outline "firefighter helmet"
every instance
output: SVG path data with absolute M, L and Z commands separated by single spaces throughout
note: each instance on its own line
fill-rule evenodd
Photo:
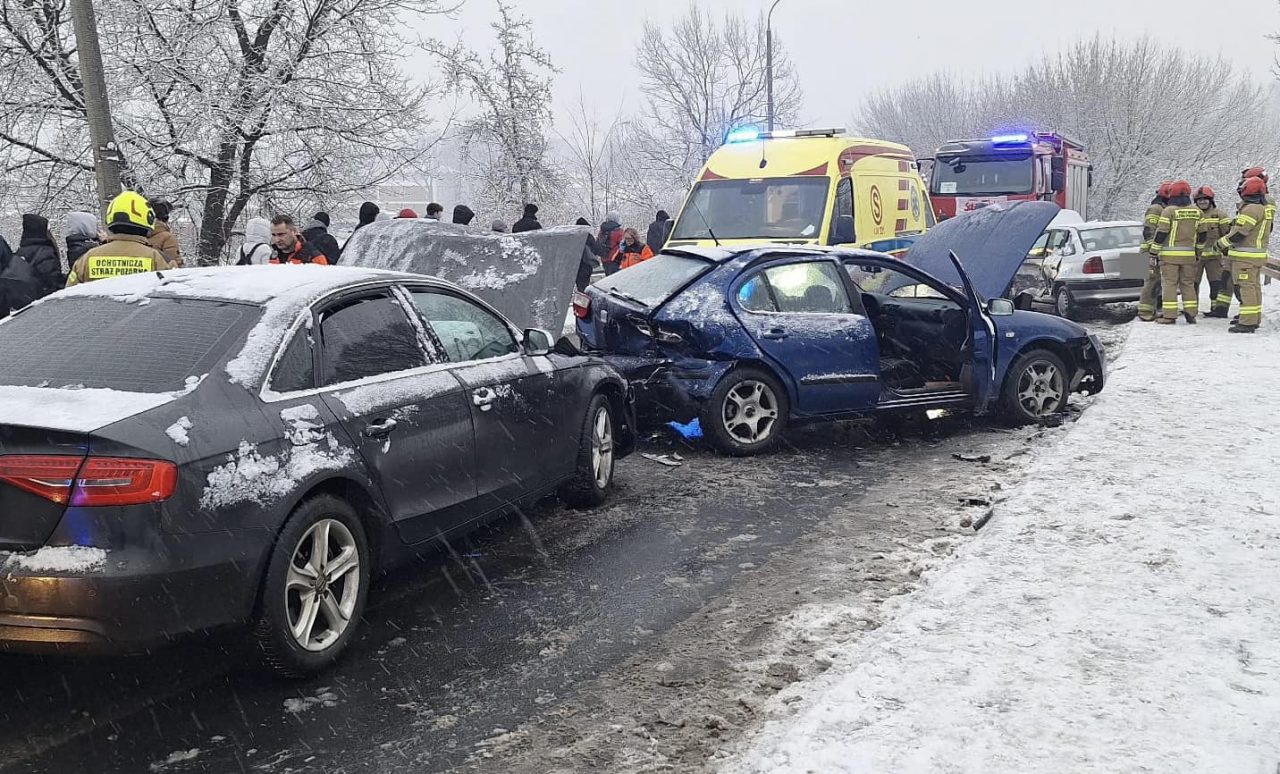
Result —
M 1256 177 L 1261 179 L 1265 184 L 1269 178 L 1264 168 L 1260 167 L 1253 167 L 1242 171 L 1242 181 L 1252 177 Z
M 1167 199 L 1169 196 L 1169 188 L 1172 182 L 1166 181 L 1160 184 L 1158 188 L 1157 195 L 1161 198 Z
M 153 228 L 155 221 L 155 215 L 151 206 L 143 196 L 133 191 L 124 191 L 112 200 L 107 210 L 106 217 L 106 224 L 109 229 L 114 226 L 131 226 L 149 231 Z
M 1168 191 L 1169 198 L 1184 197 L 1190 197 L 1192 191 L 1189 183 L 1184 180 L 1178 180 L 1169 184 Z
M 1214 190 L 1209 186 L 1205 185 L 1197 189 L 1194 195 L 1193 199 L 1197 200 L 1204 199 L 1214 200 L 1216 198 Z
M 1241 196 L 1264 196 L 1267 192 L 1267 185 L 1265 180 L 1261 177 L 1253 176 L 1245 180 L 1242 184 L 1240 190 Z

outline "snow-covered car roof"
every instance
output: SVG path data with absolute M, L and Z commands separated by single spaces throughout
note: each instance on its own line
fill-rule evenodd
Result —
M 1074 228 L 1078 230 L 1084 230 L 1115 227 L 1140 227 L 1144 224 L 1138 221 L 1124 220 L 1122 221 L 1091 221 L 1083 223 L 1074 224 Z

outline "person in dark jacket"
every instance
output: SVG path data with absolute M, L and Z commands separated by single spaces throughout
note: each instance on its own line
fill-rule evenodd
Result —
M 93 214 L 85 212 L 72 212 L 67 215 L 65 227 L 66 252 L 68 266 L 72 265 L 87 251 L 102 244 L 98 218 Z
M 538 207 L 534 204 L 525 204 L 523 212 L 523 216 L 512 225 L 511 233 L 519 233 L 542 229 L 542 226 L 537 219 Z
M 590 283 L 591 275 L 599 264 L 598 253 L 598 244 L 594 234 L 588 233 L 577 274 L 575 284 L 578 291 L 583 291 Z M 580 226 L 591 226 L 588 220 L 580 217 L 574 224 Z
M 443 206 L 436 202 L 432 202 L 427 205 L 425 218 L 433 220 L 440 221 L 443 211 Z
M 467 206 L 462 203 L 454 207 L 452 221 L 454 224 L 469 225 L 475 217 L 475 213 Z
M 6 317 L 12 312 L 18 310 L 35 300 L 40 295 L 41 285 L 34 272 L 28 264 L 16 258 L 6 240 L 0 237 L 0 320 Z
M 356 232 L 376 221 L 380 212 L 380 208 L 373 202 L 366 201 L 359 207 L 359 221 L 352 235 Z M 344 251 L 350 240 L 349 236 L 342 248 Z
M 623 231 L 618 215 L 614 213 L 609 213 L 601 224 L 599 233 L 597 237 L 597 254 L 600 258 L 605 274 L 611 275 L 619 270 L 619 251 L 623 237 Z
M 327 258 L 330 265 L 336 265 L 340 259 L 341 249 L 336 240 L 328 231 L 331 220 L 328 213 L 322 211 L 315 213 L 311 221 L 307 223 L 302 232 L 303 239 Z
M 15 252 L 15 256 L 22 258 L 34 271 L 41 285 L 41 297 L 64 288 L 66 279 L 62 272 L 61 261 L 55 242 L 49 230 L 49 223 L 45 217 L 34 214 L 23 214 L 22 219 L 22 234 L 19 248 Z
M 271 235 L 275 252 L 268 262 L 272 264 L 304 264 L 329 265 L 326 256 L 304 239 L 298 231 L 292 218 L 287 215 L 277 215 L 271 221 Z
M 659 253 L 665 245 L 671 234 L 674 224 L 666 210 L 657 210 L 655 221 L 649 225 L 646 240 L 647 245 L 654 254 Z

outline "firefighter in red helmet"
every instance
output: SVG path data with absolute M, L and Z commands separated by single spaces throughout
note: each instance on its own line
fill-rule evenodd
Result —
M 1179 314 L 1179 294 L 1182 296 L 1182 314 L 1189 323 L 1195 324 L 1198 313 L 1198 300 L 1195 283 L 1197 266 L 1196 240 L 1201 211 L 1192 204 L 1190 184 L 1184 180 L 1177 180 L 1168 187 L 1168 204 L 1159 218 L 1152 248 L 1153 253 L 1158 252 L 1162 296 L 1161 313 L 1157 321 L 1162 324 L 1174 325 Z
M 1261 271 L 1267 260 L 1269 241 L 1275 217 L 1276 205 L 1268 200 L 1266 181 L 1259 177 L 1250 177 L 1239 187 L 1243 205 L 1230 232 L 1219 240 L 1218 246 L 1225 251 L 1231 262 L 1231 278 L 1239 290 L 1241 302 L 1240 314 L 1237 323 L 1228 330 L 1233 333 L 1254 333 L 1261 322 L 1262 303 L 1261 288 Z
M 1215 192 L 1210 186 L 1200 186 L 1192 197 L 1202 214 L 1198 224 L 1196 245 L 1198 256 L 1196 287 L 1198 293 L 1201 279 L 1207 276 L 1212 304 L 1208 317 L 1227 317 L 1227 309 L 1219 303 L 1224 278 L 1229 283 L 1229 267 L 1224 266 L 1221 252 L 1217 245 L 1218 240 L 1230 230 L 1231 219 L 1217 208 Z M 1230 288 L 1227 292 L 1229 301 Z M 1224 271 L 1228 274 L 1225 278 Z
M 1147 322 L 1154 321 L 1156 312 L 1155 301 L 1159 293 L 1160 279 L 1157 255 L 1152 255 L 1138 305 L 1138 320 Z M 1168 191 L 1170 180 L 1160 184 L 1154 197 L 1144 216 L 1143 225 L 1143 241 L 1140 249 L 1145 254 L 1151 252 L 1153 247 L 1152 243 L 1160 217 L 1168 203 Z

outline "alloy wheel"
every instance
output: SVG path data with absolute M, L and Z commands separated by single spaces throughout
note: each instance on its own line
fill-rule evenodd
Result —
M 750 444 L 760 443 L 769 438 L 776 426 L 779 414 L 777 397 L 770 386 L 758 380 L 744 380 L 728 391 L 722 407 L 722 423 L 729 435 L 742 442 Z
M 289 631 L 298 645 L 308 651 L 319 652 L 333 645 L 352 624 L 352 616 L 359 597 L 361 556 L 354 535 L 341 521 L 322 518 L 302 535 L 294 549 L 288 569 L 285 592 Z
M 1057 366 L 1045 360 L 1034 360 L 1025 367 L 1019 378 L 1017 395 L 1020 405 L 1030 416 L 1039 418 L 1053 414 L 1060 410 L 1065 392 L 1065 382 L 1063 374 Z
M 611 416 L 607 407 L 601 405 L 597 410 L 592 423 L 591 448 L 592 470 L 596 485 L 602 489 L 607 487 L 612 478 L 614 465 L 614 447 Z

